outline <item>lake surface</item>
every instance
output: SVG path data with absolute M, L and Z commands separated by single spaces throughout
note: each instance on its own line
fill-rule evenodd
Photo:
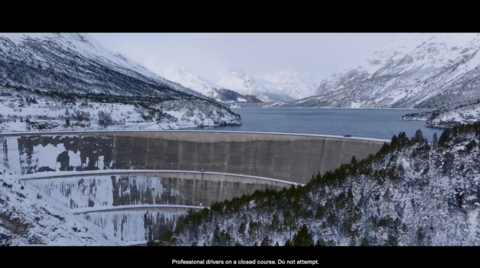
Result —
M 444 129 L 425 128 L 425 121 L 411 121 L 401 120 L 401 116 L 410 113 L 419 112 L 419 110 L 411 109 L 316 109 L 294 108 L 230 108 L 234 112 L 240 114 L 243 120 L 243 125 L 239 126 L 210 127 L 196 128 L 194 129 L 228 131 L 271 132 L 313 134 L 334 135 L 350 135 L 360 137 L 364 137 L 390 139 L 393 135 L 397 135 L 403 131 L 410 139 L 419 128 L 428 141 L 432 141 L 433 134 L 436 132 L 439 138 Z

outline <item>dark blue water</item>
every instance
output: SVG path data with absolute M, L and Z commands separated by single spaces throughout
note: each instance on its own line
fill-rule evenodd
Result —
M 425 121 L 409 121 L 401 120 L 401 116 L 408 113 L 419 112 L 419 110 L 395 109 L 313 109 L 291 108 L 232 108 L 231 110 L 241 115 L 244 124 L 240 126 L 212 127 L 197 128 L 207 130 L 230 131 L 272 132 L 293 133 L 314 134 L 335 135 L 353 135 L 351 136 L 391 139 L 392 135 L 397 135 L 401 132 L 405 132 L 408 137 L 412 137 L 419 128 L 425 137 L 431 142 L 435 131 L 439 137 L 444 130 L 424 127 Z

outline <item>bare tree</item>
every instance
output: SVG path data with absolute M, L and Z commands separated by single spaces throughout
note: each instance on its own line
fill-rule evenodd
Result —
M 99 111 L 98 114 L 98 121 L 99 125 L 103 126 L 105 129 L 108 125 L 112 125 L 113 123 L 113 121 L 111 117 L 110 113 L 105 112 L 103 111 Z

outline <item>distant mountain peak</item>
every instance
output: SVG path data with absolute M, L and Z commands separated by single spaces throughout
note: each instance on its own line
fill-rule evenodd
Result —
M 246 95 L 254 95 L 261 100 L 265 102 L 286 102 L 312 95 L 318 85 L 316 81 L 319 81 L 312 77 L 289 70 L 282 70 L 277 73 L 255 76 L 251 76 L 242 71 L 232 71 L 222 75 L 216 84 L 221 87 L 230 89 Z
M 212 86 L 202 78 L 190 72 L 182 65 L 177 62 L 162 62 L 164 63 L 159 63 L 154 66 L 154 69 L 156 73 L 169 80 L 191 89 L 207 97 L 214 99 L 218 99 L 218 94 Z
M 465 101 L 469 98 L 480 98 L 479 90 L 464 86 L 464 82 L 479 79 L 476 70 L 480 63 L 480 34 L 476 33 L 419 33 L 391 41 L 382 46 L 364 63 L 357 67 L 347 68 L 333 74 L 328 78 L 322 80 L 315 95 L 286 105 L 306 107 L 349 107 L 380 108 L 402 108 L 425 107 L 432 108 L 449 103 L 453 103 L 447 92 L 459 92 L 451 89 L 455 87 L 463 87 L 463 92 L 455 99 Z M 443 98 L 443 101 L 436 103 L 429 101 L 433 98 Z

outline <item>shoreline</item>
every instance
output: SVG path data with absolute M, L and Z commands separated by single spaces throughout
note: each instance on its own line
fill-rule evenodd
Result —
M 256 108 L 267 109 L 275 109 L 273 108 L 286 109 L 348 109 L 367 110 L 408 110 L 429 111 L 433 111 L 436 109 L 429 109 L 409 108 L 360 108 L 340 107 L 241 107 L 239 108 L 229 108 L 232 109 L 252 109 Z

